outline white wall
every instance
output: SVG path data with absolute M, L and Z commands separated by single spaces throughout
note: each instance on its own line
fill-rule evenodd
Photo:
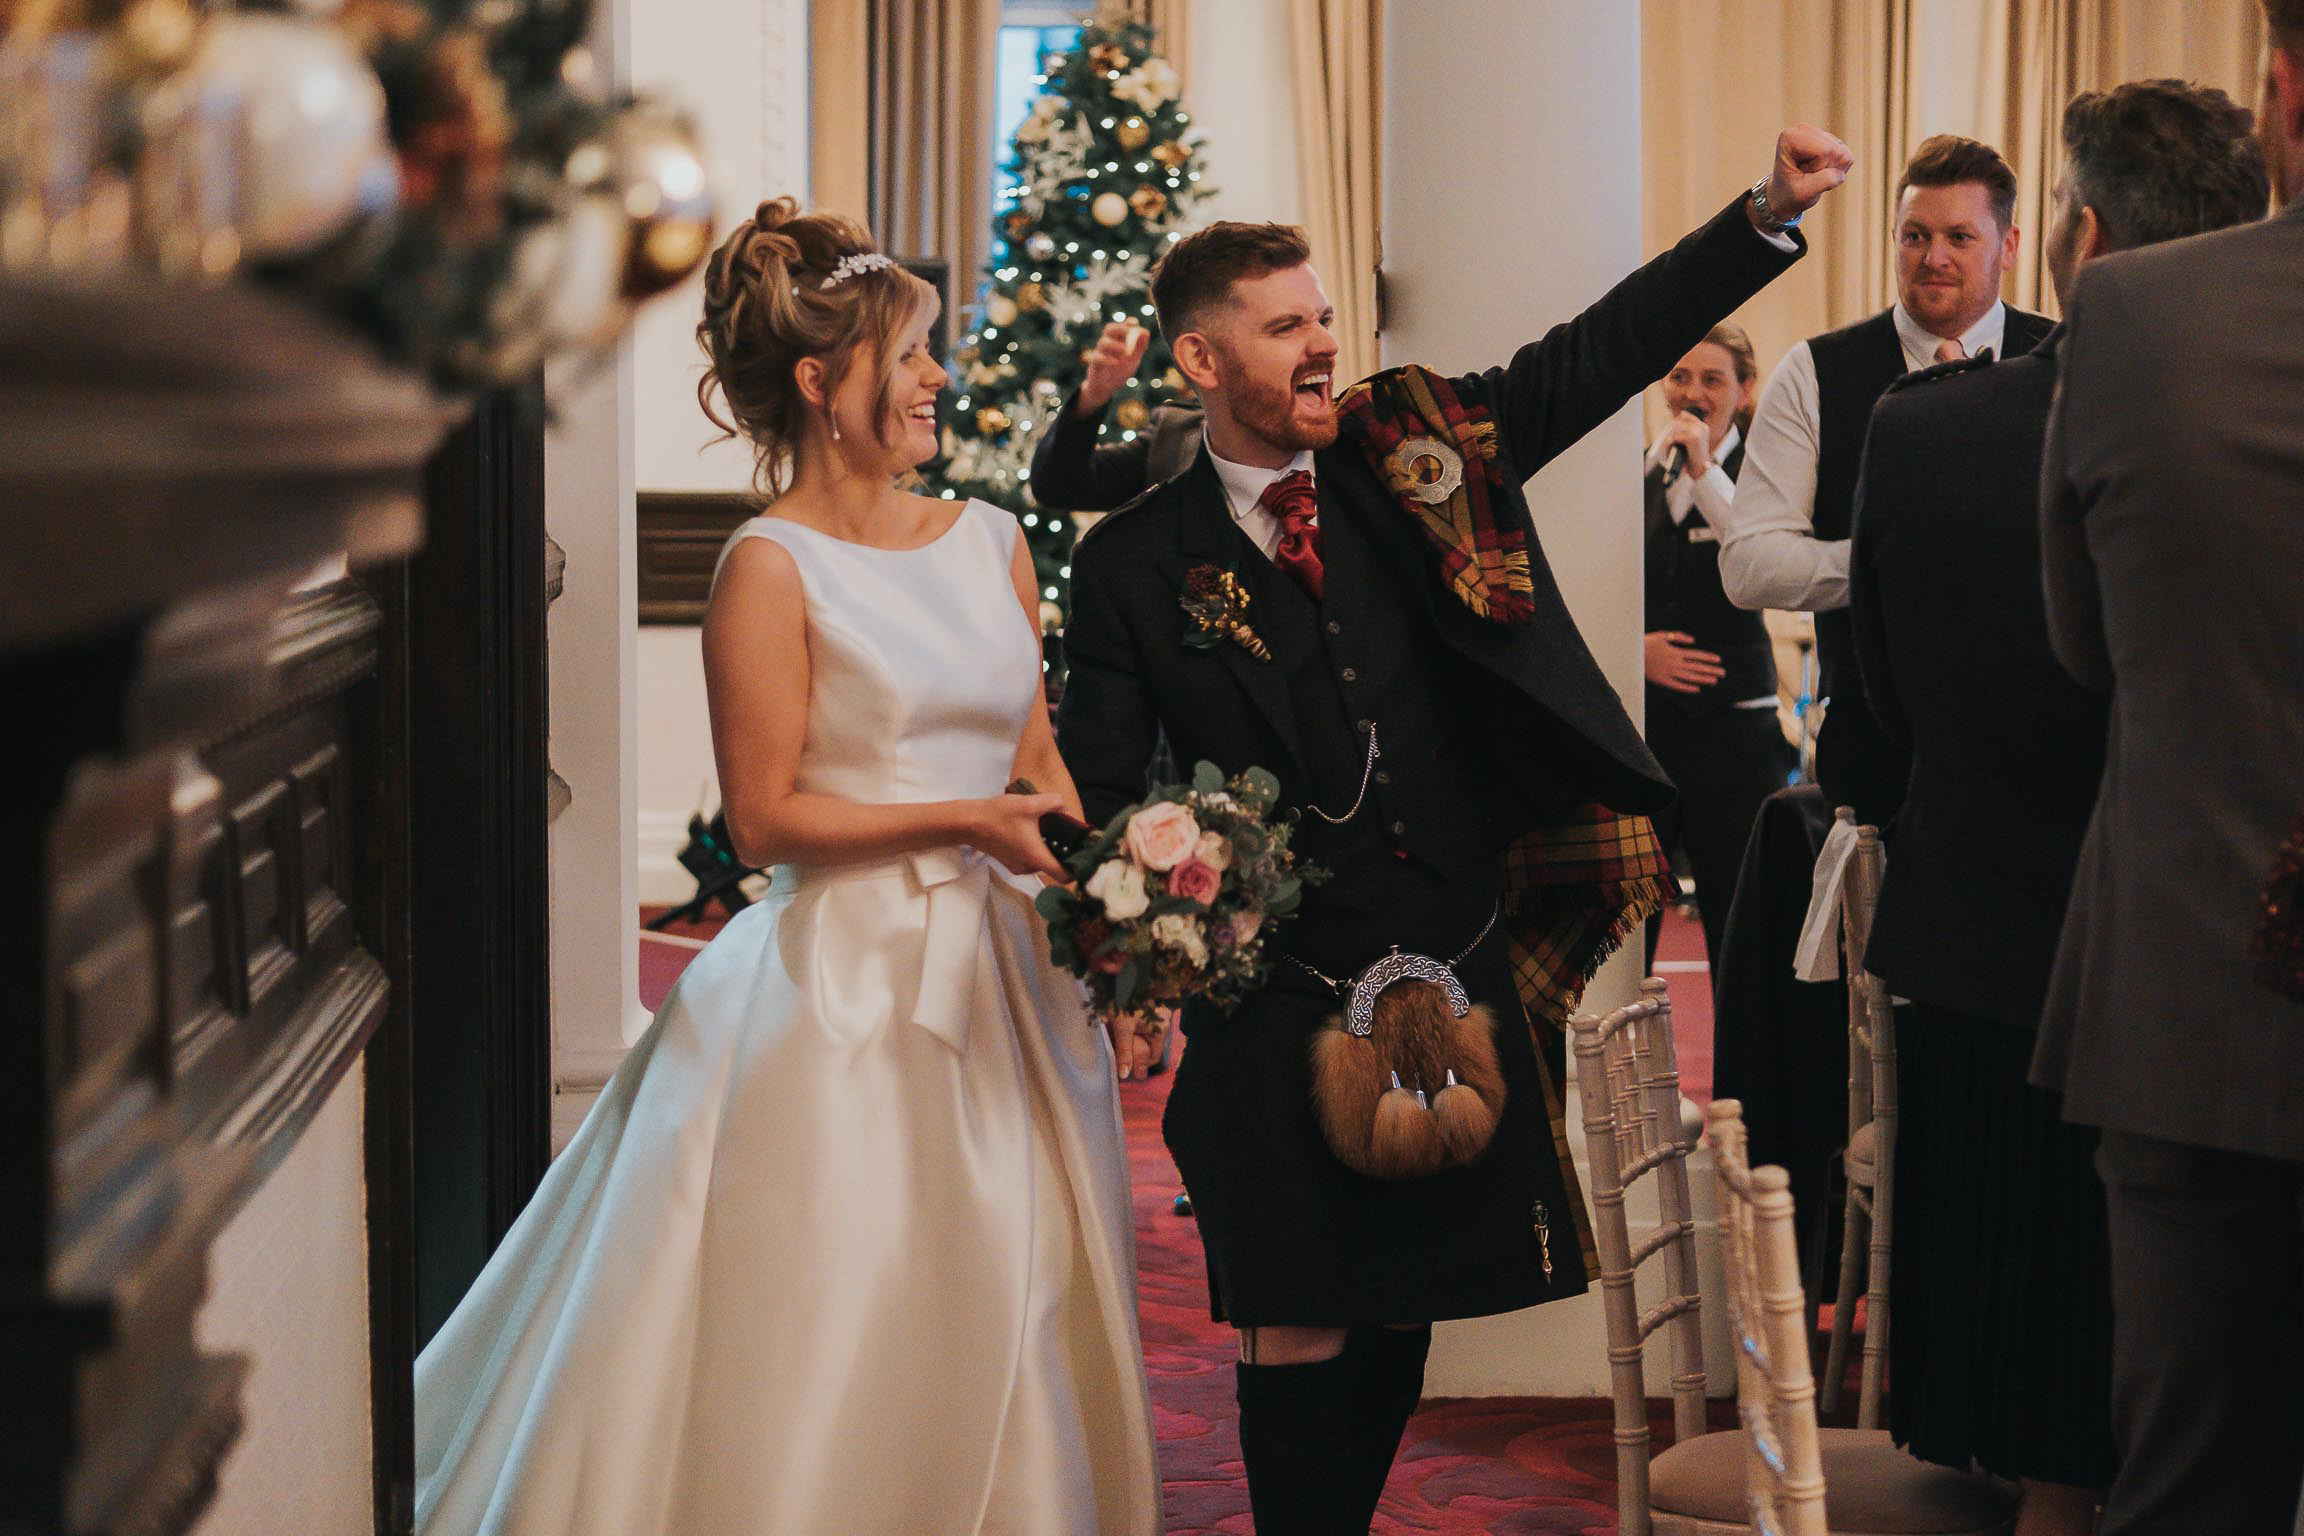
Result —
M 784 193 L 807 199 L 807 0 L 646 0 L 645 25 L 631 29 L 629 76 L 634 88 L 678 103 L 696 119 L 719 204 L 716 237 L 751 215 L 758 202 Z M 642 311 L 634 331 L 636 477 L 645 490 L 735 490 L 749 483 L 750 456 L 735 442 L 707 446 L 714 431 L 699 410 L 694 390 L 704 364 L 693 333 L 701 306 L 701 272 Z
M 1617 0 L 1554 0 L 1546 5 L 1497 6 L 1478 0 L 1421 0 L 1386 8 L 1382 225 L 1389 310 L 1380 350 L 1386 366 L 1418 361 L 1451 372 L 1502 362 L 1520 344 L 1578 312 L 1640 263 L 1640 7 Z M 1574 619 L 1636 721 L 1642 710 L 1640 658 L 1643 594 L 1638 401 L 1633 401 L 1538 474 L 1527 487 L 1539 535 Z M 1501 1317 L 1439 1326 L 1426 1388 L 1433 1395 L 1597 1395 L 1608 1390 L 1606 1342 L 1596 1287 L 1587 1297 Z M 1600 1013 L 1631 1000 L 1638 979 L 1637 943 L 1615 956 L 1591 985 L 1584 1006 Z M 1582 1162 L 1582 1123 L 1571 1107 L 1570 1140 Z M 1654 1222 L 1653 1200 L 1633 1220 Z
M 205 1351 L 245 1353 L 252 1368 L 242 1397 L 246 1425 L 221 1470 L 217 1497 L 197 1528 L 200 1536 L 361 1536 L 372 1529 L 370 1378 L 362 1068 L 354 1066 L 285 1158 L 220 1234 L 210 1254 L 210 1298 L 196 1320 L 196 1338 Z
M 808 0 L 649 0 L 646 27 L 634 30 L 631 50 L 633 83 L 678 101 L 695 115 L 720 201 L 719 234 L 750 216 L 758 202 L 780 193 L 808 199 Z M 636 901 L 669 904 L 693 894 L 694 882 L 676 861 L 691 813 L 718 805 L 696 628 L 649 626 L 637 641 Z M 653 491 L 735 491 L 749 486 L 751 457 L 739 442 L 716 442 L 694 394 L 704 365 L 693 333 L 702 302 L 700 273 L 644 310 L 634 331 L 633 445 L 637 487 Z
M 564 590 L 548 614 L 549 733 L 552 767 L 569 786 L 571 802 L 550 827 L 554 1105 L 554 1145 L 562 1145 L 647 1020 L 638 1000 L 635 823 L 636 608 L 633 422 L 635 385 L 632 342 L 627 338 L 606 362 L 557 365 L 547 372 L 547 395 L 555 417 L 545 443 L 546 527 L 566 553 Z M 609 82 L 629 83 L 631 0 L 617 0 L 597 12 L 592 46 Z
M 1199 205 L 1199 213 L 1211 222 L 1221 219 L 1299 223 L 1303 207 L 1294 116 L 1293 74 L 1286 0 L 1195 0 L 1191 14 L 1190 59 L 1184 82 L 1184 103 L 1205 140 L 1206 180 L 1215 190 Z

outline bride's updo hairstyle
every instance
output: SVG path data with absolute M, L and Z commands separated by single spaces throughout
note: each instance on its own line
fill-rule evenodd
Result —
M 862 224 L 835 212 L 802 213 L 791 197 L 767 200 L 714 251 L 706 268 L 703 314 L 696 333 L 710 364 L 697 388 L 704 414 L 728 437 L 743 436 L 754 448 L 756 489 L 771 497 L 783 489 L 811 406 L 796 382 L 795 366 L 809 356 L 824 360 L 828 399 L 858 365 L 876 370 L 880 384 L 874 400 L 874 436 L 888 443 L 896 371 L 905 338 L 939 302 L 934 287 L 894 264 L 842 268 L 843 258 L 874 254 L 872 239 Z

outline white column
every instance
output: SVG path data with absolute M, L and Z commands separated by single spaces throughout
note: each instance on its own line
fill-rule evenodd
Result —
M 1477 0 L 1421 0 L 1386 8 L 1382 228 L 1387 311 L 1380 349 L 1386 366 L 1418 361 L 1451 372 L 1504 362 L 1519 344 L 1574 315 L 1640 263 L 1640 8 L 1617 0 L 1553 0 L 1543 5 L 1498 6 Z M 1538 531 L 1573 617 L 1636 720 L 1641 717 L 1642 554 L 1638 402 L 1633 402 L 1544 469 L 1527 487 Z M 1433 1395 L 1600 1395 L 1608 1390 L 1606 1342 L 1597 1286 L 1584 1298 L 1497 1318 L 1442 1325 L 1436 1332 L 1426 1390 Z M 1607 963 L 1588 991 L 1586 1007 L 1603 1012 L 1633 997 L 1641 960 L 1637 940 Z M 1710 1165 L 1699 1153 L 1690 1170 L 1700 1219 L 1713 1209 Z M 1657 1218 L 1653 1196 L 1633 1201 L 1634 1238 Z M 1569 1084 L 1570 1138 L 1585 1179 L 1581 1121 Z M 1727 1355 L 1707 1348 L 1716 1383 L 1729 1384 Z
M 631 78 L 639 90 L 677 103 L 695 118 L 719 203 L 718 234 L 723 234 L 769 196 L 808 197 L 808 0 L 650 0 L 648 26 L 633 35 Z M 650 903 L 674 904 L 694 893 L 695 880 L 677 861 L 691 815 L 720 803 L 707 716 L 697 627 L 652 625 L 639 633 L 638 897 Z M 701 306 L 701 272 L 642 311 L 635 328 L 633 445 L 635 482 L 646 491 L 743 491 L 751 483 L 752 453 L 741 441 L 718 441 L 695 396 L 704 363 L 694 333 Z
M 562 1146 L 647 1020 L 638 996 L 635 781 L 636 612 L 632 347 L 626 341 L 610 359 L 557 365 L 548 372 L 547 391 L 555 418 L 546 440 L 546 523 L 566 555 L 565 586 L 548 617 L 551 762 L 572 796 L 551 829 L 554 1146 Z M 598 12 L 592 46 L 604 81 L 628 83 L 631 0 L 614 0 Z

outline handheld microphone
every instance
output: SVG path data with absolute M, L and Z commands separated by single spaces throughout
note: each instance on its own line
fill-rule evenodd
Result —
M 1684 471 L 1687 457 L 1687 449 L 1685 443 L 1675 442 L 1668 451 L 1663 463 L 1662 485 L 1668 489 Z M 1680 414 L 1692 417 L 1701 421 L 1706 419 L 1702 413 L 1689 408 L 1683 408 Z

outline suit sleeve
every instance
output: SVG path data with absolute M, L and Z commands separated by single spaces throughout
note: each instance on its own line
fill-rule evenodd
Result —
M 1854 503 L 1849 569 L 1849 606 L 1857 663 L 1856 689 L 1886 737 L 1909 751 L 1913 736 L 1896 685 L 1875 562 L 1886 525 L 1902 513 L 1901 499 L 1916 478 L 1901 469 L 1900 453 L 1907 435 L 1903 413 L 1892 395 L 1874 413 L 1862 457 Z
M 1807 248 L 1794 231 L 1795 250 L 1781 250 L 1752 227 L 1741 196 L 1712 220 L 1633 273 L 1582 313 L 1520 348 L 1508 365 L 1482 374 L 1476 390 L 1490 401 L 1505 450 L 1519 472 L 1531 475 L 1669 370 L 1709 330 L 1796 261 Z
M 2040 507 L 2041 556 L 2045 603 L 2051 647 L 2068 673 L 2084 687 L 2108 692 L 2115 682 L 2103 621 L 2101 592 L 2087 542 L 2082 499 L 2066 470 L 2067 428 L 2075 380 L 2085 380 L 2082 314 L 2091 274 L 2084 271 L 2066 315 L 2066 331 L 2043 455 Z
M 1031 491 L 1041 506 L 1068 511 L 1103 511 L 1119 507 L 1149 488 L 1150 435 L 1140 432 L 1133 440 L 1101 446 L 1096 441 L 1100 416 L 1080 417 L 1069 399 L 1058 409 L 1053 424 L 1042 434 L 1034 450 L 1031 469 Z
M 1058 747 L 1079 791 L 1087 820 L 1102 827 L 1117 811 L 1141 798 L 1158 739 L 1158 719 L 1144 683 L 1136 646 L 1102 577 L 1097 543 L 1091 540 L 1076 547 L 1073 558 L 1072 608 L 1063 636 L 1068 673 L 1057 716 Z

